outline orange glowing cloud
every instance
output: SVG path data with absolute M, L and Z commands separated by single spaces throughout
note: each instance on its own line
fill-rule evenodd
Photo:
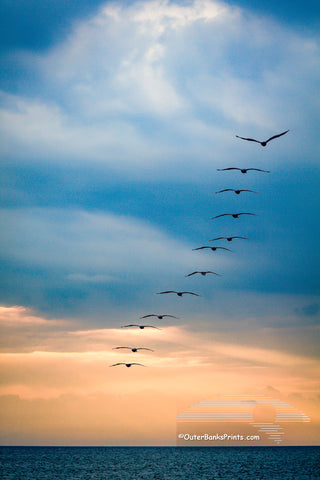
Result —
M 30 418 L 34 418 L 40 401 L 44 412 L 48 412 L 54 402 L 61 414 L 70 415 L 70 430 L 73 444 L 80 440 L 76 433 L 76 416 L 70 414 L 71 405 L 77 403 L 79 416 L 89 430 L 89 419 L 94 419 L 95 428 L 90 438 L 103 445 L 103 435 L 98 432 L 99 410 L 103 404 L 105 418 L 103 425 L 108 425 L 108 419 L 117 418 L 119 423 L 140 432 L 136 439 L 151 438 L 152 425 L 159 427 L 159 411 L 161 415 L 163 443 L 169 439 L 162 426 L 172 433 L 174 429 L 172 423 L 178 410 L 213 395 L 255 393 L 270 385 L 302 404 L 307 415 L 318 422 L 316 411 L 319 383 L 315 380 L 319 374 L 319 363 L 316 359 L 283 352 L 275 349 L 265 349 L 225 342 L 217 335 L 205 330 L 195 332 L 186 325 L 171 325 L 159 324 L 159 329 L 141 330 L 137 328 L 127 329 L 121 328 L 75 329 L 76 324 L 68 320 L 48 320 L 23 307 L 1 307 L 0 324 L 4 333 L 0 365 L 2 381 L 0 396 L 4 403 L 4 413 L 11 411 L 9 398 L 13 395 L 22 409 L 29 412 Z M 35 422 L 45 438 L 45 424 L 52 434 L 51 439 L 60 437 L 63 427 L 57 432 L 49 418 Z M 133 436 L 118 435 L 114 425 L 106 436 L 111 443 L 112 436 L 122 443 L 130 437 L 133 443 Z M 146 351 L 114 350 L 116 346 L 139 346 L 151 348 L 154 352 Z M 110 367 L 117 362 L 140 362 L 146 367 L 134 366 L 128 369 L 124 366 Z M 118 403 L 114 400 L 118 395 L 125 399 L 123 405 L 126 411 L 122 412 Z M 140 411 L 140 426 L 129 417 Z M 11 431 L 16 431 L 18 419 L 11 416 Z M 97 413 L 88 413 L 89 404 Z M 19 325 L 12 336 L 12 325 Z M 8 350 L 5 342 L 12 343 L 12 349 Z M 148 426 L 143 419 L 143 415 L 148 415 Z M 149 414 L 143 413 L 141 405 L 145 406 Z M 153 406 L 158 405 L 158 412 Z
M 4 306 L 0 306 L 0 324 L 11 325 L 27 324 L 30 325 L 40 325 L 47 324 L 48 320 L 35 315 L 30 308 L 28 308 L 21 306 L 12 306 L 8 307 Z

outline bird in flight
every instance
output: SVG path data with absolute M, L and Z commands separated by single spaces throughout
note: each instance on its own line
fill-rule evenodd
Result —
M 145 367 L 145 365 L 138 363 L 132 362 L 134 363 L 126 363 L 120 362 L 122 363 L 117 363 L 109 366 L 112 367 L 120 365 L 124 365 L 129 368 L 130 367 L 133 365 L 137 365 Z
M 193 251 L 197 250 L 206 249 L 211 249 L 212 251 L 216 251 L 218 249 L 223 249 L 228 251 L 232 251 L 230 249 L 223 247 L 206 246 L 202 246 L 194 249 L 192 249 Z
M 191 292 L 185 291 L 181 292 L 173 291 L 162 291 L 164 292 L 160 292 L 156 294 L 161 294 L 174 293 L 181 297 L 185 294 L 188 294 L 196 296 L 201 296 L 201 295 Z
M 229 168 L 217 169 L 217 171 L 238 170 L 242 173 L 245 174 L 250 170 L 258 171 L 268 173 L 270 173 L 270 171 L 264 170 L 257 168 L 245 168 L 231 167 L 227 167 Z
M 140 350 L 145 350 L 152 351 L 152 352 L 154 351 L 148 348 L 140 347 L 131 347 L 123 346 L 119 346 L 117 347 L 112 348 L 115 349 L 129 349 L 133 352 L 136 352 Z
M 239 239 L 248 239 L 247 237 L 235 236 L 231 236 L 229 237 L 219 237 L 209 240 L 210 241 L 216 241 L 218 240 L 225 239 L 229 242 L 230 242 L 234 239 L 236 238 Z
M 164 317 L 168 317 L 177 319 L 180 317 L 176 317 L 171 315 L 163 314 L 165 315 L 149 314 L 147 315 L 146 315 L 142 317 L 139 318 L 141 319 L 151 317 L 157 317 L 159 319 L 163 319 Z
M 130 325 L 121 326 L 121 328 L 136 327 L 141 328 L 139 329 L 150 328 L 159 329 L 158 327 L 147 325 L 132 324 L 128 324 Z
M 242 192 L 249 192 L 258 194 L 256 193 L 259 193 L 251 190 L 245 189 L 237 189 L 239 190 L 231 189 L 225 189 L 215 192 L 216 194 L 225 192 L 229 191 L 233 191 L 234 193 L 238 195 Z
M 208 274 L 213 274 L 218 276 L 222 276 L 221 275 L 215 272 L 211 271 L 195 271 L 187 275 L 185 275 L 185 277 L 189 277 L 196 274 L 201 274 L 202 276 L 206 276 Z
M 242 137 L 237 135 L 236 136 L 236 137 L 244 140 L 251 141 L 258 143 L 262 146 L 265 147 L 269 141 L 273 140 L 274 139 L 282 136 L 286 134 L 289 130 L 286 131 L 281 133 L 273 136 L 268 139 L 269 140 L 263 141 L 259 141 L 255 139 Z
M 214 219 L 225 216 L 232 216 L 234 218 L 239 218 L 240 215 L 253 215 L 258 216 L 258 215 L 253 213 L 241 212 L 243 213 L 227 214 L 221 214 L 214 217 L 211 217 L 211 219 Z

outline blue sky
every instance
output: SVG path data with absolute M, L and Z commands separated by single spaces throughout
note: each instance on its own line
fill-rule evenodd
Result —
M 90 2 L 20 2 L 18 6 L 2 1 L 5 25 L 2 31 L 1 125 L 2 159 L 1 191 L 2 253 L 1 301 L 5 304 L 24 305 L 51 317 L 66 316 L 89 324 L 118 324 L 121 318 L 132 319 L 152 308 L 163 308 L 165 300 L 154 295 L 160 289 L 190 288 L 204 295 L 199 304 L 187 299 L 182 305 L 167 296 L 165 306 L 184 313 L 191 327 L 195 312 L 204 319 L 214 311 L 223 330 L 226 315 L 230 320 L 254 315 L 259 326 L 281 316 L 283 322 L 313 324 L 317 314 L 319 287 L 318 221 L 319 206 L 318 83 L 319 40 L 317 33 L 319 18 L 316 3 L 268 2 L 268 6 L 251 2 Z M 226 245 L 235 252 L 192 252 L 192 248 L 208 244 L 208 239 L 225 234 L 246 235 L 250 240 Z M 235 134 L 263 139 L 289 128 L 291 132 L 265 147 L 237 139 Z M 224 275 L 218 279 L 183 278 L 188 272 L 208 266 Z M 252 211 L 260 216 L 234 220 L 229 217 L 212 221 L 211 216 L 234 211 Z M 217 172 L 217 167 L 255 167 L 270 170 L 269 174 L 259 173 Z M 260 194 L 216 194 L 222 188 L 251 188 Z

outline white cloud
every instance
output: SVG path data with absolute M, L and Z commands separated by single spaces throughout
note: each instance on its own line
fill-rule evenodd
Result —
M 80 210 L 46 209 L 37 208 L 33 209 L 1 210 L 0 215 L 1 223 L 6 226 L 6 232 L 1 239 L 3 249 L 10 259 L 31 265 L 68 270 L 67 279 L 74 282 L 120 282 L 133 275 L 137 278 L 162 274 L 169 275 L 178 273 L 182 278 L 187 268 L 192 268 L 195 262 L 205 264 L 207 257 L 196 256 L 191 250 L 191 246 L 167 235 L 159 229 L 145 222 L 126 216 L 119 216 L 108 213 L 90 213 Z M 216 263 L 219 269 L 226 260 L 218 259 Z
M 197 165 L 212 162 L 212 150 L 216 155 L 254 157 L 256 149 L 238 151 L 239 144 L 234 142 L 234 133 L 255 135 L 262 137 L 287 128 L 293 129 L 295 137 L 278 143 L 277 153 L 286 151 L 294 159 L 297 154 L 295 135 L 304 136 L 308 144 L 317 138 L 312 125 L 318 107 L 316 97 L 318 45 L 316 39 L 308 38 L 266 19 L 255 16 L 223 3 L 206 0 L 196 0 L 187 4 L 170 3 L 166 1 L 137 2 L 130 5 L 106 4 L 95 16 L 74 25 L 67 38 L 42 56 L 27 55 L 30 69 L 37 69 L 39 82 L 33 96 L 1 94 L 3 106 L 0 112 L 4 156 L 59 162 L 99 161 L 117 169 L 132 168 L 137 176 L 147 169 L 162 168 L 161 175 L 169 175 L 163 167 L 178 165 L 182 157 L 196 159 Z M 315 157 L 314 148 L 310 148 L 310 158 Z
M 32 156 L 39 159 L 44 156 L 46 160 L 61 163 L 67 159 L 76 160 L 81 162 L 94 160 L 100 162 L 107 162 L 115 166 L 120 157 L 130 164 L 133 156 L 127 157 L 128 146 L 134 151 L 139 152 L 145 158 L 148 152 L 149 142 L 144 143 L 140 135 L 130 123 L 126 123 L 119 119 L 107 125 L 95 124 L 89 126 L 69 115 L 60 107 L 51 102 L 47 104 L 40 100 L 32 100 L 11 95 L 6 98 L 6 107 L 0 110 L 1 133 L 2 143 L 2 154 L 8 158 Z

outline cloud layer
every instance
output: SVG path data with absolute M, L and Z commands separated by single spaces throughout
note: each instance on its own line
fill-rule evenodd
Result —
M 245 346 L 237 339 L 232 343 L 225 342 L 221 336 L 210 331 L 193 331 L 188 327 L 180 325 L 163 326 L 160 331 L 123 330 L 119 328 L 88 329 L 78 330 L 72 322 L 48 319 L 20 306 L 0 307 L 0 328 L 6 327 L 4 336 L 5 344 L 1 346 L 0 361 L 1 376 L 0 397 L 2 419 L 0 437 L 5 444 L 61 444 L 61 438 L 68 444 L 171 444 L 174 440 L 175 415 L 192 404 L 218 394 L 267 393 L 276 398 L 285 400 L 313 417 L 309 434 L 293 431 L 287 440 L 292 443 L 298 439 L 316 444 L 319 425 L 317 385 L 314 379 L 319 375 L 319 361 L 307 355 L 297 355 L 266 347 L 258 348 L 253 344 Z M 126 353 L 112 348 L 122 344 L 152 347 L 154 352 Z M 128 369 L 123 366 L 110 368 L 111 364 L 124 361 L 136 361 L 147 366 Z
M 139 176 L 175 164 L 175 174 L 182 160 L 197 160 L 197 168 L 224 158 L 232 158 L 237 151 L 237 157 L 248 158 L 249 150 L 235 142 L 230 142 L 235 133 L 256 135 L 261 138 L 288 127 L 293 131 L 290 141 L 286 139 L 278 145 L 277 158 L 287 152 L 282 161 L 300 159 L 296 147 L 302 140 L 310 161 L 316 158 L 316 152 L 308 148 L 309 142 L 314 140 L 316 133 L 313 124 L 318 106 L 314 96 L 318 73 L 314 67 L 319 53 L 316 40 L 298 34 L 272 22 L 219 2 L 201 0 L 185 5 L 162 1 L 135 3 L 130 5 L 108 4 L 88 20 L 78 22 L 65 39 L 44 54 L 22 56 L 24 69 L 36 71 L 36 89 L 29 93 L 22 91 L 17 94 L 1 93 L 2 107 L 0 114 L 4 158 L 19 158 L 29 162 L 101 162 L 116 170 L 126 170 Z

